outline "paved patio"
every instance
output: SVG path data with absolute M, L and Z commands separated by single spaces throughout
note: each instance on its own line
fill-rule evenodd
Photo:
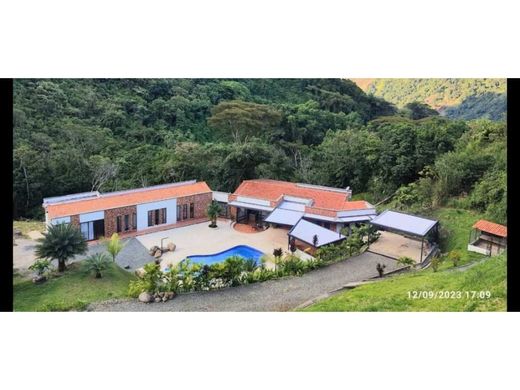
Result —
M 165 252 L 162 257 L 161 266 L 165 267 L 176 264 L 187 257 L 194 255 L 206 255 L 220 252 L 237 245 L 248 245 L 270 255 L 275 248 L 282 248 L 285 252 L 287 249 L 287 230 L 284 229 L 272 228 L 256 233 L 244 233 L 233 229 L 231 220 L 218 220 L 218 228 L 208 228 L 208 221 L 205 222 L 183 227 L 157 232 L 136 237 L 136 238 L 144 247 L 148 249 L 155 245 L 161 247 L 161 239 L 163 239 L 163 245 L 166 246 L 168 241 L 173 242 L 176 246 L 175 252 Z
M 421 241 L 416 239 L 408 238 L 401 235 L 386 231 L 380 231 L 381 235 L 376 242 L 370 244 L 369 251 L 391 257 L 396 259 L 403 256 L 411 258 L 418 262 L 420 261 L 421 247 Z M 425 242 L 423 252 L 423 260 L 431 250 L 427 247 L 426 239 Z

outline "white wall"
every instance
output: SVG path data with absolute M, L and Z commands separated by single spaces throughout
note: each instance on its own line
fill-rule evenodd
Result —
M 270 201 L 259 199 L 251 197 L 237 196 L 237 201 L 240 202 L 248 203 L 253 204 L 266 206 L 270 206 Z
M 148 228 L 148 211 L 157 209 L 166 208 L 167 218 L 166 224 L 172 224 L 176 223 L 176 207 L 177 203 L 175 198 L 167 200 L 142 204 L 137 205 L 137 230 L 140 230 Z
M 69 216 L 65 216 L 67 217 L 63 217 L 55 218 L 51 219 L 51 224 L 54 225 L 60 224 L 63 223 L 70 223 L 71 221 L 71 217 Z
M 79 215 L 79 219 L 80 223 L 88 222 L 97 220 L 104 219 L 104 211 L 99 211 L 95 212 L 81 214 Z

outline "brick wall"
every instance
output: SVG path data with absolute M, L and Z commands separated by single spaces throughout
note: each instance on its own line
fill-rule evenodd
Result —
M 80 222 L 79 215 L 71 215 L 70 218 L 70 224 L 78 228 L 79 230 L 80 226 Z
M 233 206 L 229 206 L 229 212 L 230 218 L 234 221 L 236 221 L 237 215 L 237 207 Z
M 125 207 L 117 208 L 105 210 L 104 215 L 104 221 L 105 237 L 110 238 L 113 234 L 117 232 L 117 222 L 116 218 L 119 216 L 122 216 L 121 225 L 122 232 L 124 232 L 124 215 L 129 215 L 129 219 L 130 229 L 125 232 L 130 232 L 135 231 L 132 219 L 132 214 L 136 214 L 137 210 L 136 206 L 129 206 Z
M 190 196 L 182 197 L 177 198 L 177 206 L 183 206 L 184 204 L 188 205 L 188 219 L 190 219 L 190 209 L 189 207 L 190 203 L 194 203 L 194 219 L 202 218 L 207 217 L 207 209 L 209 205 L 212 201 L 212 193 L 204 193 Z M 182 212 L 181 211 L 181 218 L 176 220 L 178 222 L 182 221 Z

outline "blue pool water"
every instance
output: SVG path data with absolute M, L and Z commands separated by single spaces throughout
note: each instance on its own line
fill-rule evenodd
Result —
M 228 249 L 222 252 L 217 253 L 208 255 L 199 255 L 187 256 L 192 262 L 204 264 L 208 265 L 218 263 L 223 261 L 229 257 L 234 256 L 240 256 L 247 259 L 254 259 L 258 265 L 260 263 L 260 259 L 263 255 L 262 252 L 252 247 L 245 245 L 239 245 Z

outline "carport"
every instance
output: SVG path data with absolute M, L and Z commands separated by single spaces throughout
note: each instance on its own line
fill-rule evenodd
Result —
M 377 229 L 388 233 L 370 245 L 369 251 L 385 255 L 389 257 L 398 258 L 402 256 L 410 257 L 421 263 L 430 255 L 437 246 L 438 236 L 438 221 L 425 218 L 414 215 L 389 210 L 388 209 L 369 222 Z M 415 254 L 419 251 L 419 255 Z

